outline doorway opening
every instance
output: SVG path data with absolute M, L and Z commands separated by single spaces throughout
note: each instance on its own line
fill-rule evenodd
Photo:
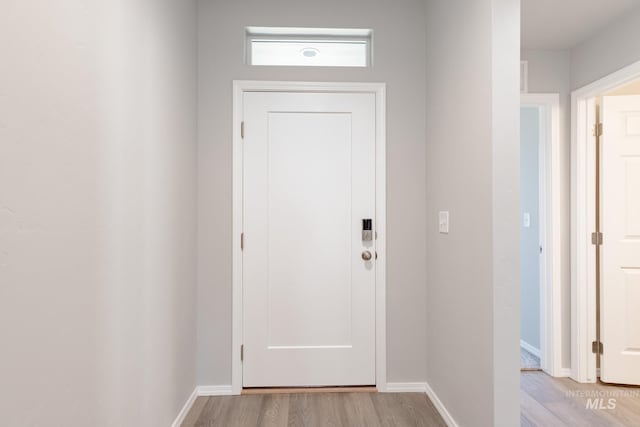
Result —
M 560 231 L 560 173 L 559 154 L 560 146 L 559 111 L 559 94 L 521 94 L 521 254 L 521 370 L 542 370 L 553 376 L 561 376 L 561 264 L 559 260 L 561 250 Z
M 542 280 L 541 276 L 542 234 L 545 225 L 541 223 L 540 196 L 544 195 L 540 185 L 544 164 L 541 158 L 543 138 L 541 134 L 542 121 L 540 107 L 522 106 L 520 114 L 521 131 L 520 144 L 520 169 L 521 207 L 520 211 L 521 219 L 521 235 L 520 252 L 521 274 L 520 280 L 521 294 L 521 331 L 520 350 L 521 370 L 541 370 L 541 347 L 540 343 L 541 327 L 541 290 Z
M 640 386 L 640 320 L 638 316 L 640 304 L 640 61 L 575 92 L 572 96 L 573 116 L 573 211 L 574 233 L 572 244 L 572 261 L 574 273 L 572 283 L 572 378 L 580 382 L 599 382 Z

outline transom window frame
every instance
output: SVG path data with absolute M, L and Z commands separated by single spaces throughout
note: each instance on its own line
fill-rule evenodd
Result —
M 290 27 L 260 27 L 250 26 L 245 28 L 245 64 L 251 66 L 309 67 L 357 68 L 362 69 L 371 67 L 373 63 L 373 29 L 341 28 L 312 28 Z M 253 42 L 261 42 L 263 41 L 302 43 L 346 43 L 361 43 L 365 45 L 366 56 L 364 65 L 318 64 L 311 63 L 307 64 L 253 64 Z

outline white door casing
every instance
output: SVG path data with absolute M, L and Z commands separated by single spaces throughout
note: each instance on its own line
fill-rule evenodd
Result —
M 601 328 L 601 341 L 605 347 L 601 362 L 601 378 L 605 383 L 640 384 L 640 96 L 605 96 L 603 100 L 603 129 L 601 155 L 601 203 L 600 207 L 601 229 L 604 237 L 601 249 L 601 290 L 600 294 Z
M 597 382 L 596 356 L 592 351 L 592 342 L 596 340 L 596 277 L 595 250 L 596 246 L 592 244 L 592 234 L 595 230 L 596 205 L 595 201 L 596 187 L 596 147 L 593 129 L 595 122 L 595 98 L 623 87 L 640 79 L 640 60 L 583 87 L 572 92 L 571 101 L 572 129 L 572 150 L 571 190 L 572 196 L 571 259 L 571 377 L 578 382 Z
M 376 384 L 379 390 L 385 390 L 384 261 L 385 257 L 384 148 L 384 84 L 253 82 L 234 82 L 235 94 L 234 124 L 244 119 L 244 142 L 234 129 L 234 231 L 244 231 L 244 252 L 234 241 L 233 368 L 233 392 L 238 394 L 243 386 L 304 386 Z M 371 218 L 378 235 L 377 241 L 362 242 L 362 218 Z M 378 251 L 378 261 L 362 261 L 363 250 Z M 238 363 L 238 347 L 244 343 L 244 362 Z
M 566 375 L 562 368 L 562 315 L 562 295 L 561 288 L 563 264 L 559 262 L 562 244 L 561 240 L 562 232 L 560 193 L 562 169 L 560 159 L 560 94 L 544 94 L 528 93 L 521 95 L 521 107 L 538 107 L 540 112 L 540 134 L 541 140 L 540 157 L 540 243 L 543 249 L 540 260 L 540 284 L 541 290 L 540 309 L 540 335 L 541 367 L 547 374 L 558 377 Z

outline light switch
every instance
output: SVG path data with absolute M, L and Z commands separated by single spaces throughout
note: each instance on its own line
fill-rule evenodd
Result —
M 442 234 L 448 234 L 449 232 L 449 212 L 447 211 L 443 211 L 439 212 L 439 232 Z
M 530 213 L 526 212 L 525 212 L 523 216 L 523 227 L 528 228 L 530 227 Z

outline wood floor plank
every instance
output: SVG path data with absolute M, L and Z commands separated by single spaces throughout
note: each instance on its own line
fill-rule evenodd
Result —
M 536 425 L 531 422 L 524 414 L 521 414 L 521 427 L 536 427 Z
M 180 427 L 194 427 L 201 414 L 205 407 L 208 401 L 208 397 L 197 397 L 192 406 L 189 412 Z
M 604 391 L 608 392 L 607 396 L 604 400 L 611 398 L 615 399 L 615 409 L 604 411 L 606 417 L 610 419 L 614 419 L 625 426 L 636 426 L 640 425 L 640 387 L 617 387 L 608 385 L 598 384 Z
M 551 412 L 564 423 L 569 426 L 579 425 L 584 426 L 603 426 L 610 425 L 597 413 L 586 409 L 584 405 L 567 395 L 558 382 L 548 381 L 539 377 L 535 379 L 539 386 L 527 390 L 528 394 L 544 406 L 547 410 Z M 536 375 L 532 374 L 527 373 L 527 375 Z M 539 381 L 544 380 L 544 382 Z
M 610 398 L 615 399 L 615 408 L 610 410 L 605 410 L 601 411 L 606 418 L 616 421 L 626 426 L 631 425 L 640 425 L 640 387 L 626 386 L 619 386 L 600 383 L 595 384 L 579 384 L 580 390 L 592 393 L 591 396 L 597 394 L 602 396 L 606 404 Z M 577 399 L 586 404 L 587 397 L 578 397 Z
M 521 411 L 521 415 L 525 417 L 529 424 L 534 426 L 557 427 L 568 427 L 567 425 L 541 404 L 527 393 L 526 391 L 522 390 L 521 393 L 520 405 Z
M 311 419 L 311 426 L 315 427 L 326 426 L 345 426 L 349 425 L 344 404 L 345 395 L 333 393 L 320 393 L 309 395 L 313 417 Z
M 257 425 L 263 427 L 279 427 L 286 426 L 288 422 L 289 403 L 290 395 L 286 394 L 272 394 L 263 396 L 261 412 Z
M 227 413 L 231 408 L 235 399 L 235 396 L 218 396 L 214 397 L 208 397 L 205 405 L 200 416 L 196 422 L 195 427 L 211 427 L 224 426 Z
M 379 420 L 374 407 L 374 404 L 371 397 L 372 393 L 349 393 L 344 396 L 344 402 L 346 414 L 349 421 L 354 426 L 381 427 L 382 425 Z
M 380 393 L 372 397 L 374 401 L 374 405 L 382 426 L 441 426 L 445 425 L 439 414 L 431 414 L 430 403 L 425 394 L 419 393 Z
M 572 395 L 577 391 L 607 392 L 602 387 L 596 384 L 581 384 L 567 378 L 561 378 L 555 379 L 548 376 L 541 378 L 550 383 L 564 394 L 566 400 L 559 402 L 554 402 L 548 405 L 551 410 L 561 411 L 566 414 L 566 417 L 572 416 L 579 417 L 578 413 L 586 415 L 593 426 L 605 426 L 610 427 L 625 426 L 616 416 L 609 416 L 608 410 L 594 409 L 588 409 L 587 404 L 588 398 Z M 570 404 L 566 403 L 570 400 Z
M 311 394 L 293 394 L 289 396 L 288 426 L 293 427 L 302 427 L 311 426 L 312 412 L 310 398 Z
M 588 384 L 578 383 L 568 378 L 553 378 L 544 373 L 522 373 L 521 387 L 547 410 L 568 425 L 601 426 L 640 426 L 640 388 L 619 387 L 601 384 Z M 587 402 L 591 399 L 600 397 L 604 398 L 605 407 L 610 397 L 616 399 L 616 407 L 611 409 L 593 408 L 587 408 Z M 627 395 L 623 394 L 626 389 Z
M 391 397 L 391 393 L 379 393 L 371 396 L 376 415 L 382 427 L 394 427 L 397 425 L 394 416 L 393 406 L 395 403 Z
M 541 377 L 539 372 L 525 371 L 521 373 L 521 389 L 526 391 L 530 395 L 535 398 L 542 404 L 555 401 L 564 397 L 564 395 L 549 384 Z
M 224 418 L 225 423 L 224 427 L 241 427 L 254 426 L 258 425 L 258 421 L 261 417 L 261 410 L 263 406 L 263 399 L 267 396 L 261 395 L 251 395 L 247 396 L 234 396 L 234 401 Z
M 548 403 L 545 407 L 569 426 L 609 427 L 618 427 L 622 424 L 612 422 L 608 420 L 599 412 L 588 410 L 583 406 L 574 401 L 569 401 L 565 400 L 563 401 Z
M 423 420 L 425 425 L 432 427 L 448 427 L 433 404 L 425 394 L 419 393 L 410 393 L 406 395 L 413 403 L 415 409 L 419 420 Z
M 446 427 L 446 425 L 431 402 L 425 394 L 421 393 L 400 393 L 395 395 L 395 398 L 400 402 L 398 406 L 402 408 L 404 412 L 410 419 L 410 425 L 422 426 L 422 425 L 438 427 Z

